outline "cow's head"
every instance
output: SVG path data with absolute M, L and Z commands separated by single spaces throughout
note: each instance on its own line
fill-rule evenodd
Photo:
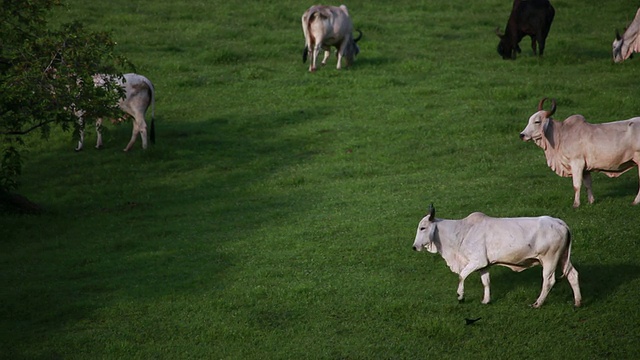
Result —
M 357 43 L 362 37 L 362 32 L 358 29 L 355 30 L 359 33 L 358 37 L 352 39 L 347 48 L 344 54 L 347 66 L 349 66 L 353 63 L 355 58 L 359 53 L 359 47 Z
M 429 212 L 420 222 L 417 231 L 415 240 L 413 246 L 413 250 L 417 251 L 421 251 L 424 249 L 432 253 L 437 253 L 437 248 L 434 243 L 434 238 L 436 230 L 435 213 L 435 208 L 431 204 L 429 208 Z
M 612 44 L 612 47 L 613 61 L 617 63 L 622 62 L 624 59 L 622 53 L 622 49 L 624 41 L 617 29 L 616 31 L 616 37 Z
M 532 140 L 538 144 L 540 140 L 544 137 L 546 129 L 552 116 L 556 110 L 556 103 L 555 99 L 552 99 L 552 106 L 550 111 L 543 110 L 543 105 L 547 98 L 543 98 L 538 105 L 538 111 L 532 115 L 529 119 L 528 125 L 525 128 L 520 134 L 520 138 L 524 141 Z
M 497 47 L 497 52 L 501 55 L 503 59 L 516 59 L 516 52 L 520 52 L 520 49 L 518 45 L 514 48 L 509 37 L 500 31 L 499 26 L 496 30 L 496 35 L 501 39 Z

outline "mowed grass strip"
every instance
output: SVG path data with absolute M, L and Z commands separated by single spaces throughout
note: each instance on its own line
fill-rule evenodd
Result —
M 105 149 L 74 153 L 71 133 L 53 133 L 48 142 L 30 137 L 20 192 L 48 210 L 40 216 L 3 214 L 0 218 L 2 299 L 1 358 L 361 358 L 475 357 L 486 358 L 632 358 L 637 348 L 640 315 L 637 310 L 640 229 L 634 225 L 640 209 L 630 205 L 639 187 L 636 169 L 614 179 L 595 173 L 593 181 L 596 203 L 573 210 L 571 179 L 557 177 L 547 166 L 542 150 L 517 138 L 542 96 L 558 99 L 557 120 L 579 112 L 594 123 L 640 116 L 640 106 L 634 97 L 640 66 L 635 59 L 613 66 L 610 47 L 616 28 L 622 29 L 636 12 L 635 5 L 623 2 L 606 6 L 594 1 L 553 1 L 556 11 L 543 60 L 532 56 L 528 38 L 523 40 L 517 61 L 503 61 L 496 51 L 495 27 L 504 28 L 512 5 L 508 1 L 446 2 L 347 2 L 356 27 L 362 29 L 361 52 L 353 68 L 337 71 L 334 57 L 313 75 L 301 61 L 303 39 L 299 18 L 310 3 L 248 1 L 241 5 L 217 1 L 183 4 L 161 0 L 151 3 L 70 1 L 54 20 L 80 20 L 97 30 L 111 30 L 119 48 L 156 87 L 156 145 L 143 153 L 138 142 L 130 154 L 121 151 L 131 135 L 131 124 L 105 125 Z M 573 234 L 572 260 L 580 275 L 584 306 L 573 310 L 571 288 L 560 278 L 542 309 L 530 309 L 541 288 L 541 267 L 516 274 L 505 268 L 492 269 L 492 305 L 481 305 L 482 289 L 477 273 L 467 279 L 465 303 L 456 301 L 457 278 L 439 256 L 412 252 L 415 228 L 431 202 L 440 217 L 456 219 L 478 210 L 493 216 L 556 216 L 568 222 Z M 483 318 L 467 327 L 464 318 Z M 95 141 L 95 134 L 88 130 L 87 145 Z

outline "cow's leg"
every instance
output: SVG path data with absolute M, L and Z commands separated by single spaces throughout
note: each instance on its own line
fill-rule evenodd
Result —
M 341 69 L 342 58 L 345 56 L 347 50 L 348 42 L 347 40 L 343 40 L 341 44 L 338 49 L 337 56 L 337 69 Z
M 489 304 L 490 302 L 490 276 L 488 271 L 486 268 L 480 271 L 482 284 L 483 284 L 484 294 L 482 302 L 484 304 Z
M 321 64 L 322 66 L 326 65 L 327 61 L 330 56 L 330 50 L 325 50 L 324 52 L 324 56 L 322 61 Z
M 316 64 L 317 58 L 319 54 L 320 50 L 320 44 L 319 46 L 317 42 L 312 48 L 311 61 L 310 67 L 309 70 L 311 72 L 315 72 L 316 70 Z
M 464 300 L 464 282 L 465 280 L 470 274 L 478 269 L 483 268 L 487 265 L 486 264 L 482 265 L 478 265 L 474 263 L 468 263 L 462 270 L 459 274 L 459 283 L 457 291 L 458 298 L 459 302 Z
M 548 294 L 555 283 L 555 272 L 556 266 L 549 265 L 542 261 L 543 267 L 543 276 L 542 289 L 540 294 L 538 298 L 534 304 L 532 304 L 532 308 L 539 308 L 544 302 Z M 557 261 L 554 263 L 557 264 Z
M 96 126 L 97 141 L 96 145 L 96 149 L 98 149 L 102 148 L 103 144 L 102 135 L 102 118 L 99 118 L 96 122 L 95 126 Z
M 137 112 L 131 116 L 134 116 L 132 135 L 131 139 L 127 145 L 124 150 L 125 152 L 130 150 L 133 146 L 139 133 L 141 137 L 143 149 L 147 149 L 147 127 L 145 119 L 144 113 Z
M 639 191 L 637 195 L 632 204 L 635 205 L 639 204 L 640 202 L 640 188 Z M 640 179 L 640 165 L 638 165 L 639 175 L 639 181 Z M 637 164 L 638 164 L 637 160 L 636 163 Z
M 142 148 L 146 150 L 148 146 L 147 124 L 146 123 L 144 116 L 142 113 L 141 118 L 142 116 L 139 127 L 139 131 L 142 143 Z
M 569 282 L 573 291 L 574 297 L 574 306 L 576 307 L 580 307 L 581 305 L 581 293 L 579 285 L 578 274 L 577 270 L 570 264 L 568 265 L 572 268 L 571 269 L 567 274 L 567 279 Z
M 84 137 L 84 121 L 82 117 L 78 117 L 79 131 L 79 139 L 77 147 L 76 146 L 75 151 L 80 151 L 83 149 Z
M 459 284 L 457 289 L 457 293 L 458 297 L 457 296 L 458 301 L 464 301 L 464 285 L 465 277 L 462 277 L 460 274 L 459 279 Z
M 572 179 L 574 191 L 574 198 L 573 207 L 576 208 L 580 206 L 580 194 L 583 174 L 581 168 L 577 171 L 576 171 L 572 169 Z
M 533 36 L 531 38 L 531 45 L 534 57 L 536 54 L 537 56 L 536 42 L 536 38 L 537 37 Z
M 584 172 L 583 175 L 583 183 L 586 189 L 588 198 L 588 201 L 591 205 L 594 201 L 594 197 L 592 191 L 592 179 L 590 173 L 591 172 Z

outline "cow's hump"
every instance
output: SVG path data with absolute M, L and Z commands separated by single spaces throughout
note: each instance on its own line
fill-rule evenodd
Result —
M 563 121 L 564 124 L 568 126 L 585 124 L 587 122 L 584 116 L 577 114 L 569 117 Z
M 466 219 L 469 224 L 476 224 L 486 219 L 488 216 L 481 212 L 474 212 L 467 216 Z

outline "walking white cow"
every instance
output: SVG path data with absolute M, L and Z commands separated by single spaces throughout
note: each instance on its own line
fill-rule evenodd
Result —
M 472 272 L 479 271 L 484 289 L 483 304 L 490 303 L 490 279 L 488 268 L 493 265 L 504 266 L 518 272 L 536 265 L 542 265 L 543 269 L 542 291 L 532 307 L 539 308 L 543 304 L 549 292 L 555 283 L 555 271 L 559 264 L 563 275 L 567 277 L 574 294 L 574 305 L 578 308 L 581 304 L 581 295 L 578 278 L 578 273 L 570 262 L 571 236 L 569 228 L 562 220 L 546 216 L 513 218 L 495 218 L 476 212 L 461 220 L 435 219 L 435 209 L 431 206 L 428 214 L 419 223 L 413 247 L 416 251 L 426 250 L 432 253 L 439 253 L 453 272 L 459 275 L 458 300 L 464 300 L 464 281 Z
M 559 175 L 563 177 L 572 177 L 574 190 L 574 200 L 573 207 L 578 207 L 580 203 L 581 182 L 586 186 L 589 203 L 594 203 L 594 198 L 591 187 L 591 171 L 601 172 L 610 177 L 616 177 L 640 164 L 640 117 L 632 118 L 627 120 L 596 124 L 589 124 L 582 115 L 573 115 L 561 122 L 551 118 L 556 109 L 556 103 L 553 99 L 551 111 L 542 110 L 546 97 L 538 103 L 538 111 L 529 118 L 528 124 L 520 134 L 520 138 L 524 141 L 532 140 L 544 151 L 548 166 Z M 632 204 L 640 204 L 640 189 Z
M 124 88 L 126 96 L 118 102 L 118 106 L 127 114 L 133 116 L 133 127 L 132 136 L 124 151 L 129 151 L 135 143 L 138 134 L 140 134 L 143 149 L 147 149 L 147 127 L 145 116 L 148 107 L 152 106 L 152 118 L 149 133 L 149 139 L 153 144 L 155 140 L 154 118 L 155 106 L 155 92 L 154 87 L 150 80 L 142 75 L 131 73 L 127 73 L 121 78 L 103 74 L 97 74 L 93 76 L 93 81 L 95 86 L 103 86 L 107 78 L 111 79 Z M 85 123 L 83 110 L 77 110 L 76 113 L 80 127 L 78 145 L 75 150 L 78 151 L 82 150 L 84 142 L 84 127 Z M 103 144 L 102 139 L 102 118 L 96 119 L 96 127 L 97 139 L 96 148 L 101 148 Z
M 616 30 L 616 37 L 612 44 L 613 60 L 617 63 L 621 62 L 631 57 L 633 53 L 640 52 L 640 9 L 638 9 L 634 19 L 624 32 L 622 36 Z
M 301 19 L 303 31 L 305 38 L 305 47 L 303 51 L 303 62 L 306 62 L 308 54 L 311 56 L 309 71 L 314 72 L 316 69 L 316 61 L 321 48 L 325 51 L 322 65 L 325 65 L 327 60 L 330 55 L 330 47 L 334 45 L 337 49 L 337 69 L 341 69 L 341 61 L 344 56 L 347 67 L 353 63 L 355 57 L 359 52 L 359 48 L 357 44 L 363 34 L 358 30 L 360 34 L 355 40 L 352 35 L 353 27 L 346 5 L 342 5 L 338 7 L 330 6 L 314 5 L 304 12 Z

